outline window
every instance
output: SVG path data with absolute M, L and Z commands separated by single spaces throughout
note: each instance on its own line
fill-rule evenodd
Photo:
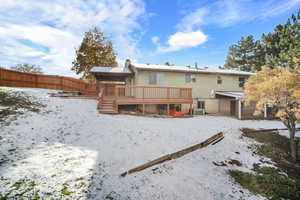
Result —
M 239 77 L 239 87 L 244 87 L 245 81 L 246 83 L 246 78 L 244 77 Z
M 185 82 L 187 83 L 196 82 L 196 75 L 194 74 L 185 74 Z
M 198 101 L 197 104 L 197 108 L 200 109 L 205 109 L 205 101 Z
M 217 79 L 217 84 L 222 84 L 222 80 L 221 76 L 218 76 Z
M 165 78 L 163 73 L 151 72 L 149 75 L 149 84 L 152 85 L 163 85 L 164 83 Z

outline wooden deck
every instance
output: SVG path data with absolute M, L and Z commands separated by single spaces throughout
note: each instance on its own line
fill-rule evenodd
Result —
M 193 102 L 192 95 L 192 88 L 161 87 L 157 86 L 115 86 L 113 94 L 111 91 L 109 96 L 103 95 L 104 91 L 100 89 L 99 99 L 100 103 L 99 104 L 99 111 L 102 113 L 118 113 L 118 105 L 143 105 L 143 113 L 144 115 L 145 105 L 150 104 L 166 104 L 168 108 L 168 114 L 169 112 L 169 104 L 189 104 L 191 108 Z

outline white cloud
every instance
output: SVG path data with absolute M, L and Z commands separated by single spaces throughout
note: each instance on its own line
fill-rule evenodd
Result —
M 71 75 L 71 64 L 74 59 L 75 48 L 79 46 L 83 36 L 83 33 L 94 26 L 100 27 L 112 41 L 120 60 L 130 57 L 134 59 L 140 55 L 137 46 L 142 30 L 138 22 L 141 17 L 145 16 L 145 12 L 144 5 L 142 0 L 70 0 L 66 1 L 56 0 L 46 0 L 42 1 L 38 0 L 1 0 L 0 9 L 0 44 L 2 48 L 0 50 L 0 64 L 4 64 L 10 66 L 22 62 L 30 62 L 41 65 L 46 73 Z
M 199 30 L 192 32 L 177 32 L 169 37 L 168 42 L 168 47 L 159 47 L 158 50 L 160 52 L 168 52 L 177 51 L 182 49 L 191 47 L 195 47 L 207 41 L 207 37 L 204 33 Z
M 270 17 L 277 16 L 300 5 L 300 0 L 268 0 L 264 1 L 244 0 L 219 0 L 215 2 L 196 9 L 192 12 L 188 11 L 186 12 L 187 14 L 183 17 L 181 21 L 176 27 L 181 30 L 187 29 L 189 31 L 192 29 L 198 28 L 203 25 L 215 24 L 222 27 L 226 27 L 234 25 L 238 23 L 243 23 L 248 22 L 254 20 L 258 20 L 265 19 Z
M 157 38 L 153 36 L 152 41 L 156 46 L 157 51 L 162 53 L 176 51 L 191 47 L 195 47 L 200 45 L 207 41 L 207 36 L 203 32 L 199 31 L 200 27 L 202 26 L 214 24 L 222 27 L 226 27 L 234 25 L 238 23 L 245 23 L 253 20 L 264 19 L 278 15 L 279 15 L 299 5 L 300 5 L 300 0 L 292 0 L 288 1 L 284 0 L 268 0 L 264 1 L 242 0 L 220 0 L 207 4 L 204 6 L 197 8 L 193 11 L 187 10 L 182 18 L 175 27 L 177 32 L 169 36 L 168 42 L 166 47 L 162 47 Z
M 260 14 L 261 18 L 271 17 L 274 16 L 279 15 L 300 5 L 300 0 L 287 0 L 289 1 L 279 2 L 277 4 L 272 1 L 265 5 L 261 10 Z
M 193 12 L 183 17 L 183 18 L 180 23 L 176 26 L 178 30 L 191 31 L 196 27 L 204 23 L 204 17 L 207 13 L 209 11 L 205 8 L 200 8 L 198 9 L 197 9 Z
M 157 36 L 153 36 L 151 39 L 154 44 L 157 44 L 160 38 Z

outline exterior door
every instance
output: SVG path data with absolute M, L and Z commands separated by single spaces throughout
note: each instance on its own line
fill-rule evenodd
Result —
M 117 85 L 113 84 L 103 84 L 102 86 L 104 90 L 103 91 L 103 96 L 115 96 L 115 86 Z
M 232 101 L 230 101 L 230 110 L 231 116 L 235 116 L 236 112 L 236 101 L 234 100 Z

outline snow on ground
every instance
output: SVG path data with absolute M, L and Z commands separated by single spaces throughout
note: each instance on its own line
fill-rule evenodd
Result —
M 285 136 L 289 138 L 290 138 L 289 133 L 289 131 L 287 130 L 281 130 L 279 131 L 278 131 L 280 135 Z M 300 131 L 296 131 L 295 136 L 296 137 L 300 138 Z M 297 126 L 298 128 L 300 125 L 300 123 L 298 123 Z
M 1 106 L 0 104 L 0 111 L 3 110 L 7 109 L 9 107 L 5 106 Z
M 242 138 L 239 129 L 243 127 L 254 128 L 283 128 L 282 124 L 277 121 L 242 121 L 227 117 L 209 116 L 202 116 L 191 118 L 176 119 L 168 118 L 156 118 L 122 115 L 102 115 L 96 110 L 97 102 L 93 100 L 79 99 L 66 99 L 49 97 L 48 93 L 53 91 L 41 89 L 16 89 L 23 91 L 27 94 L 33 96 L 40 102 L 47 105 L 40 113 L 26 112 L 8 125 L 4 123 L 0 124 L 0 152 L 8 161 L 0 166 L 0 193 L 10 188 L 9 183 L 25 177 L 35 180 L 41 195 L 45 197 L 92 199 L 174 199 L 214 199 L 218 200 L 229 199 L 263 199 L 263 197 L 254 195 L 243 189 L 231 179 L 227 173 L 228 169 L 250 170 L 254 162 L 259 162 L 259 157 L 253 156 L 248 146 L 254 142 L 250 139 Z M 120 173 L 166 154 L 174 152 L 203 141 L 220 131 L 224 131 L 225 137 L 221 142 L 196 151 L 181 158 L 164 163 L 124 177 L 119 177 Z M 214 166 L 213 161 L 222 161 L 235 158 L 243 163 L 242 167 L 233 166 L 227 167 Z

